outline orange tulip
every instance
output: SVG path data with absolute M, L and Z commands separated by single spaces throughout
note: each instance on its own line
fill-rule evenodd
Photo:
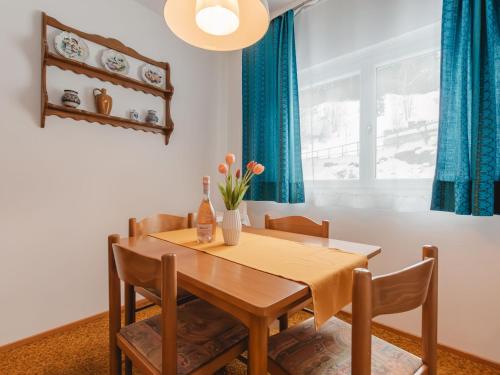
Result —
M 253 168 L 253 170 L 252 170 L 255 175 L 259 175 L 263 173 L 265 169 L 265 167 L 261 164 L 256 164 Z
M 229 166 L 232 165 L 235 161 L 235 155 L 231 153 L 229 153 L 225 156 L 225 160 L 226 162 Z
M 249 163 L 248 161 L 247 168 L 247 169 L 252 170 L 253 170 L 253 169 L 257 164 L 258 163 L 254 161 L 250 161 Z
M 218 169 L 219 173 L 226 175 L 228 171 L 228 168 L 226 164 L 221 163 L 220 165 L 219 163 Z
M 239 179 L 241 175 L 241 170 L 239 169 L 238 168 L 235 174 L 236 178 Z

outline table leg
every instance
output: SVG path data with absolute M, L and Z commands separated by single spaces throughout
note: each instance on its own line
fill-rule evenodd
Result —
M 253 317 L 250 323 L 248 353 L 249 358 L 248 365 L 248 374 L 253 375 L 262 375 L 267 374 L 267 359 L 269 330 L 266 317 Z

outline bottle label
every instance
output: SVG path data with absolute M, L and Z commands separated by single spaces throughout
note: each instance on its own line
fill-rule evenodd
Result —
M 198 231 L 201 232 L 205 233 L 206 232 L 212 233 L 212 224 L 198 224 Z
M 197 232 L 198 240 L 203 243 L 212 241 L 212 235 L 213 225 L 211 224 L 201 224 L 199 223 L 197 227 Z

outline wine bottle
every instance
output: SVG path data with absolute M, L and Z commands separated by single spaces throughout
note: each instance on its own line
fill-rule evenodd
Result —
M 207 243 L 212 241 L 215 239 L 216 225 L 216 217 L 214 209 L 212 204 L 210 200 L 210 176 L 203 176 L 203 198 L 201 203 L 199 207 L 197 219 L 197 235 L 199 243 Z

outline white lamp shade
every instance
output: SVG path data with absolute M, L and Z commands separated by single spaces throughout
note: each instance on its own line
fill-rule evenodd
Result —
M 174 34 L 191 45 L 208 50 L 223 51 L 237 50 L 252 45 L 263 37 L 269 27 L 269 13 L 267 0 L 167 0 L 164 9 L 164 16 L 167 24 Z M 215 17 L 221 17 L 215 22 Z

